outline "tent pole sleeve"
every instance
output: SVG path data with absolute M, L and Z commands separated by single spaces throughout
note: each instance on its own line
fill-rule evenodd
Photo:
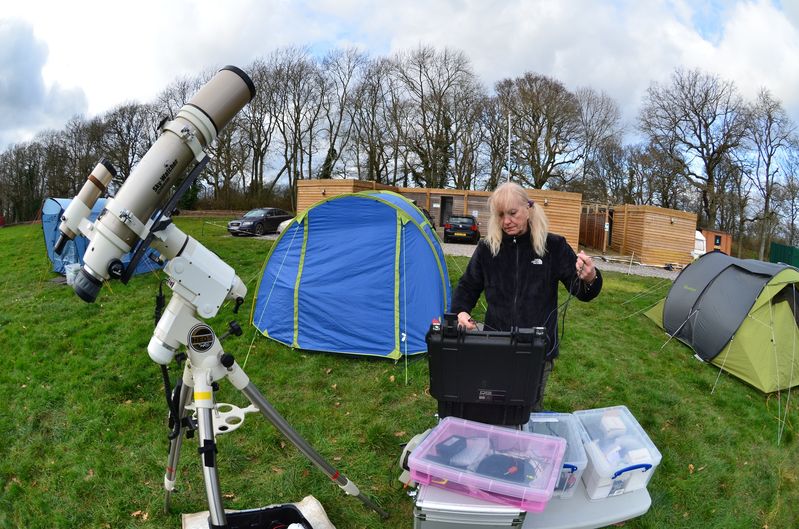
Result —
M 398 210 L 396 216 L 395 256 L 394 294 L 394 313 L 395 351 L 401 355 L 400 346 L 400 286 L 401 281 L 400 268 L 401 239 L 403 235 L 403 222 Z M 405 302 L 408 303 L 406 298 Z
M 308 238 L 308 229 L 310 222 L 310 217 L 306 215 L 303 230 L 303 241 L 301 250 L 300 259 L 294 291 L 294 330 L 292 347 L 297 348 L 299 347 L 298 341 L 299 321 L 299 310 L 298 306 L 299 298 L 299 292 L 303 270 Z

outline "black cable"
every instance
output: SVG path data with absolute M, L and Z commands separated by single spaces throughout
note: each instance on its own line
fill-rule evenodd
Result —
M 180 435 L 181 424 L 176 397 L 172 391 L 178 391 L 179 385 L 173 390 L 169 376 L 167 365 L 161 365 L 161 370 L 164 393 L 170 417 L 170 422 L 169 426 L 171 429 L 169 436 L 170 440 Z M 157 326 L 162 316 L 165 305 L 165 296 L 163 292 L 163 285 L 166 280 L 159 281 L 158 291 L 155 304 L 154 315 L 155 325 Z
M 158 293 L 156 296 L 155 310 L 154 311 L 155 326 L 157 326 L 159 322 L 162 315 L 165 304 L 165 296 L 163 292 L 163 284 L 166 280 L 164 279 L 159 282 Z
M 568 295 L 566 300 L 550 312 L 542 326 L 546 328 L 548 322 L 552 315 L 557 313 L 562 307 L 563 309 L 561 328 L 561 336 L 558 338 L 557 328 L 555 335 L 555 342 L 545 356 L 549 356 L 559 344 L 565 333 L 565 316 L 571 299 L 575 297 L 573 291 L 577 282 L 580 281 L 578 273 L 572 281 L 568 290 Z

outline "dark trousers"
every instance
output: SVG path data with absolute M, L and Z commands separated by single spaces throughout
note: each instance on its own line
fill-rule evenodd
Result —
M 549 376 L 554 366 L 554 359 L 547 359 L 544 364 L 540 384 L 531 409 L 535 412 L 542 411 L 542 407 L 545 389 Z

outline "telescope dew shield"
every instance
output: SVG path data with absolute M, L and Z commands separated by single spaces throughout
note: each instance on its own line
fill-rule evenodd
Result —
M 108 265 L 132 249 L 139 240 L 147 237 L 146 224 L 154 212 L 167 202 L 172 187 L 184 178 L 187 166 L 194 160 L 199 162 L 205 155 L 204 150 L 230 121 L 255 95 L 255 86 L 245 72 L 233 66 L 225 66 L 181 108 L 174 120 L 164 126 L 158 139 L 139 162 L 118 192 L 94 224 L 94 235 L 84 257 L 83 274 L 86 280 L 80 282 L 80 298 L 90 302 L 95 299 L 103 280 L 109 278 Z
M 102 159 L 90 173 L 81 189 L 64 212 L 59 227 L 60 235 L 54 247 L 55 254 L 61 255 L 67 241 L 74 239 L 78 232 L 79 225 L 82 220 L 88 217 L 98 198 L 105 193 L 110 182 L 117 174 L 116 170 L 108 160 Z

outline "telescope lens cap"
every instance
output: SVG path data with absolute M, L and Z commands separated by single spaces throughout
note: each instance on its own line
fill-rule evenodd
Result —
M 81 268 L 79 273 L 75 277 L 73 285 L 74 290 L 79 297 L 84 301 L 88 303 L 93 303 L 96 299 L 102 286 L 102 283 L 89 274 L 84 268 Z

